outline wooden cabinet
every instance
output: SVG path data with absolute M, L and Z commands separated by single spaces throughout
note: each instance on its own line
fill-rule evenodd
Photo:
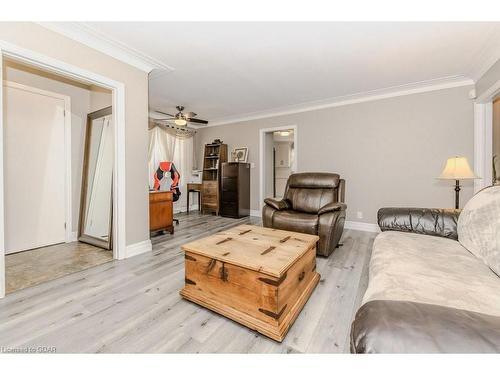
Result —
M 227 217 L 238 218 L 249 216 L 250 212 L 250 163 L 227 162 L 222 164 L 221 177 L 221 216 Z
M 205 212 L 209 211 L 210 212 L 215 212 L 217 215 L 219 211 L 219 194 L 218 181 L 203 181 L 202 186 L 202 211 Z
M 227 145 L 222 143 L 205 144 L 203 168 L 202 191 L 201 203 L 202 207 L 202 212 L 213 212 L 218 216 L 220 209 L 220 172 L 221 164 L 227 161 Z
M 174 233 L 173 220 L 173 193 L 170 191 L 157 191 L 149 193 L 149 205 L 150 227 L 150 231 L 167 230 L 172 234 Z

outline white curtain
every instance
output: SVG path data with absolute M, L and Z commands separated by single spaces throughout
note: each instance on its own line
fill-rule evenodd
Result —
M 159 126 L 155 126 L 148 131 L 150 136 L 148 169 L 149 171 L 149 185 L 151 190 L 154 185 L 154 175 L 161 161 L 172 161 L 175 165 L 180 175 L 180 179 L 179 188 L 181 192 L 181 196 L 179 200 L 174 203 L 174 211 L 185 211 L 186 205 L 187 183 L 191 177 L 193 165 L 193 138 L 183 138 L 176 136 L 174 132 Z M 160 189 L 165 190 L 169 189 L 171 182 L 169 173 L 162 182 Z

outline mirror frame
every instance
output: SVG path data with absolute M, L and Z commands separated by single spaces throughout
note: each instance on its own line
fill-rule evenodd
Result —
M 86 204 L 87 198 L 89 165 L 88 161 L 90 152 L 90 143 L 92 131 L 92 121 L 112 114 L 112 106 L 110 106 L 88 114 L 86 128 L 84 150 L 84 156 L 82 172 L 82 178 L 80 204 L 78 236 L 78 240 L 99 247 L 109 250 L 112 250 L 113 238 L 112 239 L 113 215 L 113 186 L 111 187 L 110 206 L 110 217 L 108 241 L 95 237 L 83 233 L 86 216 Z

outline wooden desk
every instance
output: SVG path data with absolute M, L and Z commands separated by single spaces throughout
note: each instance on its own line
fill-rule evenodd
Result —
M 200 212 L 201 208 L 201 197 L 202 183 L 188 183 L 187 186 L 187 213 L 189 213 L 189 205 L 190 193 L 198 193 L 198 209 Z
M 149 205 L 150 227 L 150 231 L 155 231 L 164 230 L 168 231 L 172 234 L 174 233 L 173 218 L 173 193 L 170 191 L 155 191 L 149 193 Z

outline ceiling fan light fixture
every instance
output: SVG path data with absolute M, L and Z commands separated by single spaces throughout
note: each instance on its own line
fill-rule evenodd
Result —
M 175 119 L 174 121 L 176 125 L 181 126 L 185 126 L 187 123 L 188 122 L 184 119 Z

